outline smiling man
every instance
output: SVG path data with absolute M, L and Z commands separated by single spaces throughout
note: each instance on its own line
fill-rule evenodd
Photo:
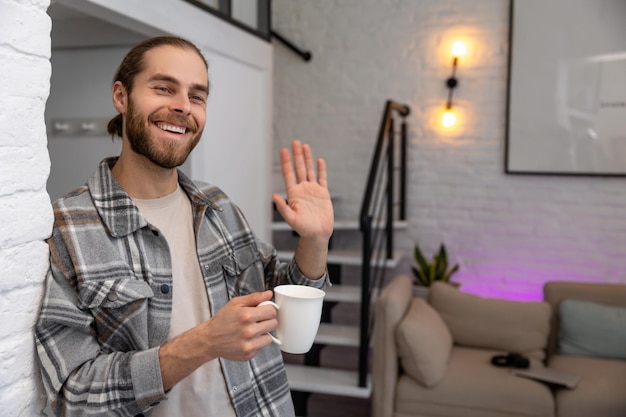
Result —
M 46 288 L 35 332 L 44 385 L 54 413 L 59 416 L 251 416 L 294 416 L 293 406 L 280 351 L 268 335 L 277 325 L 274 307 L 257 305 L 271 298 L 273 286 L 286 283 L 324 287 L 328 281 L 326 266 L 328 241 L 332 233 L 333 215 L 324 160 L 314 162 L 310 148 L 294 140 L 291 153 L 285 148 L 280 153 L 287 197 L 272 195 L 276 207 L 300 238 L 293 261 L 280 263 L 272 246 L 257 239 L 237 206 L 216 186 L 193 182 L 178 170 L 200 139 L 206 119 L 206 105 L 209 92 L 207 64 L 200 51 L 192 43 L 177 37 L 156 37 L 138 44 L 126 55 L 115 76 L 111 95 L 118 114 L 109 124 L 109 132 L 123 141 L 120 157 L 105 159 L 85 185 L 54 202 L 55 222 L 49 243 L 51 256 Z

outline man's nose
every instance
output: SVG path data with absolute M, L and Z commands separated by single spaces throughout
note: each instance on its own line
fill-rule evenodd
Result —
M 171 109 L 175 112 L 186 115 L 190 114 L 191 110 L 191 104 L 190 100 L 188 96 L 184 94 L 179 94 L 174 97 L 172 102 Z

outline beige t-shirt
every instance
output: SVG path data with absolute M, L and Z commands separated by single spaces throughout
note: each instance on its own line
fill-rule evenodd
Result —
M 179 186 L 175 192 L 162 198 L 146 200 L 142 199 L 132 199 L 147 221 L 158 228 L 166 239 L 170 249 L 172 268 L 172 312 L 168 338 L 169 340 L 211 317 L 208 298 L 197 256 L 191 203 L 184 191 Z M 171 417 L 175 416 L 196 417 L 218 416 L 223 417 L 235 417 L 235 413 L 227 391 L 223 374 L 218 359 L 206 363 L 173 387 L 167 395 L 167 400 L 163 401 L 153 409 L 152 417 Z

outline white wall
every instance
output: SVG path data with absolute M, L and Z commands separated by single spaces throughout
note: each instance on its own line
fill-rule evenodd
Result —
M 219 54 L 207 53 L 209 64 L 211 90 L 207 110 L 206 128 L 201 141 L 191 155 L 190 165 L 192 178 L 204 180 L 220 186 L 242 209 L 253 228 L 262 239 L 270 240 L 271 194 L 271 116 L 272 112 L 271 85 L 271 68 L 262 69 L 247 65 Z
M 112 141 L 111 136 L 106 133 L 106 122 L 116 114 L 111 98 L 111 80 L 116 69 L 129 48 L 125 47 L 91 49 L 87 48 L 53 50 L 51 59 L 52 67 L 51 89 L 45 112 L 48 132 L 48 146 L 51 162 L 51 170 L 47 187 L 52 201 L 73 190 L 86 182 L 103 158 L 120 154 L 121 140 Z M 54 121 L 67 121 L 76 124 L 82 119 L 92 120 L 95 118 L 103 122 L 98 124 L 103 127 L 100 134 L 92 135 L 68 135 L 54 131 Z
M 36 415 L 42 404 L 39 398 L 38 369 L 36 365 L 32 328 L 38 309 L 42 284 L 48 265 L 48 247 L 43 241 L 51 232 L 52 214 L 49 198 L 45 188 L 49 167 L 44 120 L 44 107 L 49 91 L 50 67 L 50 19 L 46 14 L 47 0 L 20 1 L 16 0 L 0 0 L 0 112 L 0 219 L 0 268 L 2 275 L 0 282 L 0 407 L 2 416 L 30 417 Z
M 293 136 L 309 142 L 328 161 L 331 190 L 341 198 L 337 206 L 337 217 L 356 219 L 379 121 L 386 98 L 411 105 L 410 125 L 408 205 L 409 235 L 399 242 L 408 252 L 416 241 L 432 254 L 441 241 L 446 243 L 452 260 L 461 264 L 461 270 L 455 277 L 467 292 L 517 299 L 540 299 L 543 281 L 568 280 L 626 282 L 626 178 L 595 178 L 504 175 L 509 2 L 505 0 L 482 0 L 478 1 L 376 0 L 308 2 L 293 0 L 275 0 L 273 4 L 273 27 L 313 53 L 313 61 L 306 63 L 282 46 L 275 46 L 274 96 L 275 149 L 286 144 Z M 439 118 L 447 97 L 445 82 L 451 71 L 450 44 L 457 36 L 467 39 L 469 49 L 458 69 L 459 86 L 453 96 L 459 116 L 458 128 L 447 133 L 439 127 Z M 280 179 L 275 174 L 274 187 L 280 189 Z

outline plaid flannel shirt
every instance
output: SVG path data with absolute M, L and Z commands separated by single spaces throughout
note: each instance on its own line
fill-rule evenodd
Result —
M 51 261 L 40 313 L 34 330 L 44 385 L 55 414 L 65 416 L 149 416 L 151 407 L 166 398 L 160 374 L 158 348 L 167 341 L 172 304 L 172 270 L 167 242 L 157 229 L 146 221 L 111 173 L 110 168 L 117 159 L 111 158 L 103 161 L 87 184 L 54 203 L 55 220 L 53 233 L 49 241 Z M 257 240 L 239 209 L 215 186 L 195 184 L 179 171 L 179 182 L 192 202 L 198 256 L 213 315 L 233 297 L 272 288 L 282 282 L 323 287 L 328 281 L 328 275 L 319 280 L 309 280 L 301 274 L 294 262 L 280 263 L 272 246 Z M 219 358 L 225 380 L 237 417 L 293 416 L 294 412 L 281 354 L 276 344 L 270 344 L 249 361 L 239 362 Z

